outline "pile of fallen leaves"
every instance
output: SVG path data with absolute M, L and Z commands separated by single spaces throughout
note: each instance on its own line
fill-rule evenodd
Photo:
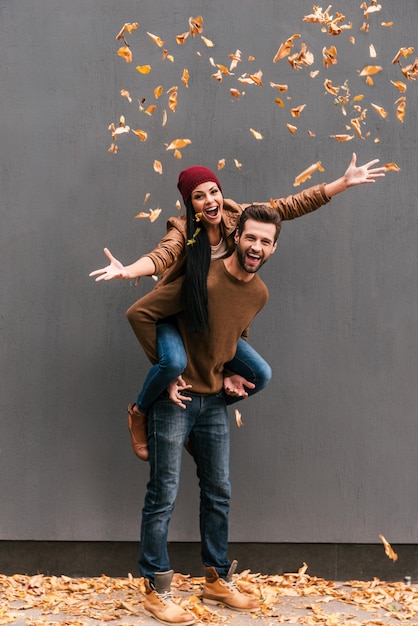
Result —
M 297 573 L 278 575 L 264 575 L 247 570 L 234 577 L 234 582 L 242 592 L 251 594 L 260 600 L 262 617 L 268 624 L 278 623 L 319 624 L 383 625 L 389 623 L 387 619 L 395 619 L 397 623 L 410 623 L 418 615 L 418 588 L 399 582 L 385 583 L 377 579 L 370 581 L 333 582 L 307 575 L 305 563 Z M 142 577 L 112 578 L 106 576 L 76 579 L 65 576 L 45 576 L 41 574 L 30 576 L 17 574 L 13 576 L 0 575 L 0 624 L 28 624 L 32 626 L 56 624 L 64 624 L 74 626 L 123 620 L 123 624 L 137 624 L 147 619 L 143 606 L 145 589 Z M 176 601 L 194 614 L 197 622 L 218 624 L 228 623 L 233 614 L 223 609 L 215 610 L 207 608 L 201 601 L 201 592 L 204 579 L 175 574 L 173 578 L 173 595 Z M 368 618 L 360 622 L 349 610 L 365 611 Z M 326 610 L 331 602 L 338 602 L 338 612 Z

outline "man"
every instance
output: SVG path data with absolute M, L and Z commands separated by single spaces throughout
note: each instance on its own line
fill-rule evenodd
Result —
M 145 579 L 146 590 L 145 611 L 164 624 L 193 624 L 193 616 L 172 601 L 170 595 L 170 586 L 173 572 L 170 568 L 167 550 L 168 528 L 178 489 L 183 445 L 187 438 L 193 450 L 201 490 L 200 507 L 201 553 L 205 571 L 203 602 L 223 605 L 236 610 L 251 611 L 260 608 L 256 600 L 238 590 L 231 582 L 236 562 L 232 565 L 227 556 L 230 490 L 229 475 L 229 422 L 223 388 L 223 366 L 233 358 L 238 339 L 245 334 L 253 318 L 268 301 L 268 289 L 256 273 L 275 250 L 280 227 L 280 218 L 277 211 L 267 205 L 251 205 L 242 214 L 235 236 L 236 249 L 229 257 L 212 262 L 208 276 L 208 299 L 209 333 L 189 333 L 182 313 L 181 294 L 182 277 L 149 293 L 128 310 L 128 318 L 148 357 L 153 363 L 157 358 L 155 339 L 155 323 L 163 317 L 175 315 L 189 361 L 182 377 L 190 386 L 190 400 L 183 409 L 165 396 L 158 398 L 148 413 L 148 437 L 150 476 L 142 512 L 140 570 Z

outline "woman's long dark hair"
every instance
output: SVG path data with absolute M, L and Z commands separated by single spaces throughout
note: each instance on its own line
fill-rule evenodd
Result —
M 186 206 L 187 238 L 187 254 L 185 278 L 182 289 L 182 300 L 187 326 L 190 331 L 196 333 L 204 333 L 208 332 L 208 306 L 207 279 L 211 258 L 211 250 L 208 236 L 204 227 L 197 221 L 193 207 L 191 197 L 187 199 Z

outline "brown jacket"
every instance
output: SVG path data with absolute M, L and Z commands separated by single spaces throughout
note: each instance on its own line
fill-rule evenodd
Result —
M 239 281 L 226 270 L 223 258 L 211 263 L 208 276 L 208 312 L 210 333 L 189 333 L 182 313 L 181 294 L 182 276 L 155 289 L 132 305 L 127 312 L 128 319 L 148 358 L 154 363 L 158 360 L 156 344 L 156 322 L 163 317 L 177 314 L 177 323 L 187 355 L 187 366 L 183 374 L 185 381 L 193 386 L 190 392 L 203 395 L 217 393 L 222 389 L 224 365 L 234 357 L 238 340 L 268 300 L 268 290 L 261 278 L 255 274 L 249 282 Z
M 144 256 L 151 258 L 156 268 L 155 274 L 163 275 L 157 287 L 176 279 L 180 275 L 184 273 L 184 264 L 187 247 L 186 221 L 184 214 L 179 217 L 171 217 L 167 223 L 167 233 L 161 240 L 154 250 Z M 321 184 L 309 188 L 295 195 L 291 195 L 286 198 L 271 200 L 269 204 L 275 207 L 283 220 L 290 220 L 314 211 L 331 200 L 325 193 L 325 184 Z M 240 204 L 230 199 L 224 199 L 223 213 L 221 225 L 222 235 L 230 251 L 234 251 L 234 233 L 243 210 L 250 204 Z M 267 204 L 258 202 L 254 204 Z

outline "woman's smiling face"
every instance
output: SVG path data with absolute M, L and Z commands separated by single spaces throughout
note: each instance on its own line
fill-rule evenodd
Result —
M 192 204 L 196 215 L 199 214 L 200 220 L 205 224 L 215 226 L 220 224 L 222 216 L 223 200 L 223 196 L 218 186 L 215 182 L 209 181 L 199 185 L 192 191 L 191 196 Z

